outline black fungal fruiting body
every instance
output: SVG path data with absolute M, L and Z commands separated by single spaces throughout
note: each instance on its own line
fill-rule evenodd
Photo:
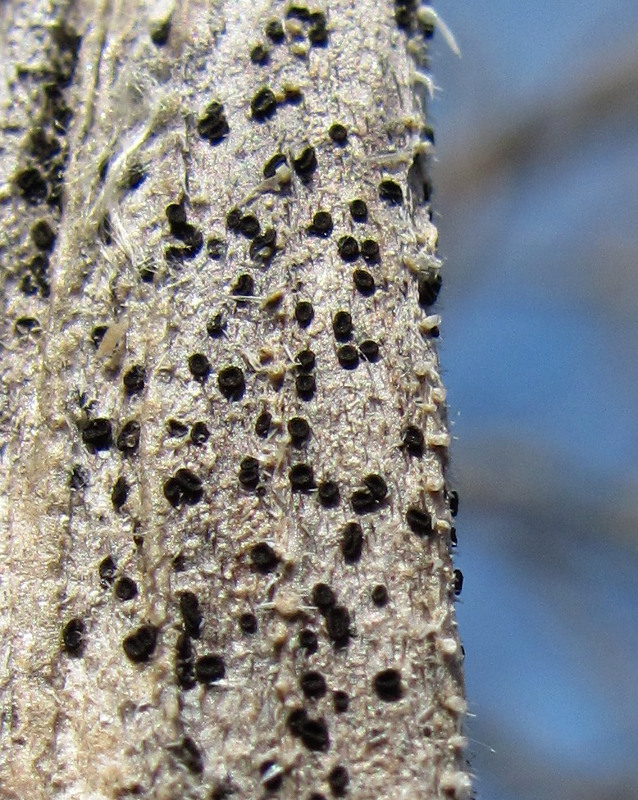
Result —
M 125 602 L 132 600 L 137 596 L 138 592 L 137 582 L 126 576 L 120 578 L 116 581 L 114 589 L 115 595 L 120 601 Z
M 201 626 L 203 618 L 199 605 L 199 601 L 196 595 L 190 591 L 184 591 L 180 597 L 179 606 L 185 633 L 192 638 L 199 639 L 201 632 Z
M 195 663 L 195 677 L 198 682 L 205 684 L 212 684 L 224 679 L 226 672 L 224 659 L 221 655 L 215 654 L 208 654 L 198 658 Z
M 107 556 L 100 562 L 98 570 L 100 579 L 100 583 L 103 588 L 107 588 L 113 584 L 116 569 L 116 565 L 114 560 L 111 555 Z
M 317 699 L 323 697 L 327 691 L 327 685 L 324 677 L 319 671 L 311 670 L 302 674 L 299 682 L 301 690 L 306 697 L 312 699 Z
M 395 669 L 386 669 L 376 674 L 373 680 L 373 686 L 378 698 L 386 702 L 392 702 L 400 700 L 403 695 L 400 672 Z
M 342 765 L 338 765 L 331 770 L 328 776 L 328 780 L 332 793 L 336 797 L 342 797 L 346 794 L 350 780 L 348 771 L 346 767 Z
M 134 663 L 143 663 L 148 661 L 154 653 L 157 641 L 157 628 L 153 625 L 147 624 L 140 627 L 132 633 L 125 637 L 123 641 L 123 649 L 127 657 Z
M 340 690 L 336 690 L 333 694 L 333 702 L 334 708 L 336 713 L 345 713 L 349 708 L 350 699 L 348 694 L 344 691 Z
M 344 560 L 348 564 L 355 564 L 360 560 L 364 541 L 363 531 L 358 523 L 352 522 L 346 525 L 342 533 L 341 544 L 341 550 Z
M 169 502 L 175 507 L 179 506 L 183 503 L 193 505 L 200 501 L 203 495 L 203 489 L 201 479 L 188 468 L 182 468 L 177 471 L 173 477 L 168 479 L 164 484 L 164 495 Z
M 420 536 L 426 536 L 432 534 L 433 532 L 431 515 L 426 510 L 415 507 L 410 507 L 406 514 L 406 520 L 408 525 L 413 532 Z
M 255 569 L 262 574 L 266 574 L 275 570 L 279 563 L 279 558 L 271 546 L 264 541 L 253 546 L 250 551 L 250 555 L 251 561 Z
M 340 495 L 339 488 L 336 482 L 329 480 L 323 481 L 318 485 L 318 497 L 321 505 L 327 508 L 333 508 L 339 505 L 340 499 Z
M 123 477 L 119 477 L 112 488 L 111 495 L 111 500 L 115 509 L 118 510 L 122 507 L 128 498 L 129 486 L 127 482 Z
M 438 297 L 442 284 L 442 279 L 438 271 L 430 270 L 424 270 L 419 273 L 417 279 L 419 304 L 423 307 L 427 308 L 435 303 Z
M 224 111 L 223 105 L 217 101 L 214 101 L 209 104 L 204 113 L 197 123 L 197 130 L 200 136 L 206 139 L 212 144 L 216 144 L 222 141 L 228 134 L 230 129 Z
M 110 420 L 103 418 L 97 418 L 88 422 L 85 426 L 82 432 L 82 439 L 86 445 L 96 450 L 106 450 L 111 446 L 112 440 L 112 428 Z
M 299 724 L 301 742 L 310 750 L 315 751 L 327 751 L 330 746 L 330 740 L 328 728 L 326 721 L 322 718 L 318 719 L 307 718 Z
M 264 87 L 257 92 L 253 97 L 251 101 L 251 110 L 253 118 L 259 121 L 264 121 L 273 116 L 277 108 L 277 102 L 274 94 L 270 88 Z
M 243 371 L 239 367 L 229 366 L 222 369 L 218 374 L 218 386 L 223 396 L 230 401 L 236 401 L 242 399 L 245 389 L 245 383 Z
M 85 623 L 80 618 L 73 618 L 66 623 L 62 632 L 62 642 L 64 651 L 69 655 L 77 657 L 83 655 L 84 647 Z

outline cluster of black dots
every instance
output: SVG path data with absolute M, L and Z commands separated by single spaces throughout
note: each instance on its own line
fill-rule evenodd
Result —
M 332 321 L 332 328 L 335 339 L 338 344 L 336 352 L 337 359 L 342 369 L 353 370 L 359 366 L 360 360 L 371 363 L 376 363 L 379 359 L 379 344 L 374 340 L 370 339 L 362 340 L 358 346 L 353 345 L 351 341 L 354 332 L 354 328 L 350 311 L 340 310 L 334 314 Z
M 259 42 L 252 47 L 250 53 L 250 58 L 253 64 L 260 66 L 265 66 L 269 64 L 271 55 L 271 47 L 285 44 L 288 33 L 289 40 L 302 41 L 307 37 L 311 47 L 325 47 L 329 39 L 326 15 L 321 11 L 310 11 L 306 6 L 292 4 L 288 9 L 286 15 L 287 20 L 296 20 L 299 25 L 284 25 L 280 19 L 274 18 L 267 22 L 264 31 L 265 41 Z
M 188 691 L 198 684 L 213 687 L 226 677 L 225 657 L 217 652 L 200 652 L 203 616 L 195 593 L 183 591 L 178 598 L 181 627 L 175 646 L 175 679 L 181 690 Z M 299 690 L 307 705 L 290 710 L 286 729 L 310 751 L 326 752 L 332 747 L 327 720 L 315 712 L 314 704 L 329 694 L 327 678 L 316 669 L 306 669 L 299 678 Z M 354 568 L 363 556 L 367 540 L 359 517 L 385 508 L 390 491 L 383 475 L 369 472 L 348 498 L 355 517 L 340 528 L 339 546 L 344 565 Z M 269 62 L 271 47 L 304 34 L 315 48 L 328 45 L 329 37 L 325 14 L 291 4 L 286 17 L 301 24 L 288 27 L 273 18 L 265 27 L 265 40 L 251 48 L 252 63 L 262 66 Z M 311 590 L 311 600 L 322 620 L 320 632 L 335 650 L 345 650 L 355 635 L 351 613 L 327 583 L 317 583 Z M 266 267 L 278 252 L 276 229 L 265 225 L 252 213 L 233 206 L 226 214 L 227 233 L 246 238 L 250 259 Z M 343 232 L 336 239 L 336 252 L 344 262 L 355 264 L 360 258 L 370 269 L 356 267 L 353 272 L 354 289 L 365 298 L 373 295 L 377 288 L 373 272 L 382 257 L 377 240 Z M 81 427 L 81 437 L 90 453 L 116 447 L 126 458 L 138 451 L 142 426 L 131 418 L 115 433 L 110 419 L 89 418 Z M 337 360 L 343 369 L 353 370 L 362 362 L 375 363 L 380 359 L 379 344 L 370 338 L 353 345 L 354 328 L 350 312 L 339 309 L 332 318 Z M 205 245 L 202 231 L 189 222 L 182 199 L 165 208 L 171 236 L 180 243 L 167 246 L 164 257 L 170 265 L 197 257 Z M 342 501 L 338 483 L 331 479 L 316 480 L 312 464 L 307 459 L 290 467 L 288 477 L 291 493 L 302 495 L 313 494 L 324 509 L 336 508 Z M 276 152 L 262 168 L 266 181 L 290 166 L 301 183 L 310 183 L 319 166 L 316 148 L 307 142 L 291 154 Z M 175 509 L 198 504 L 204 497 L 203 479 L 184 466 L 163 481 L 163 498 Z M 221 145 L 232 133 L 223 104 L 215 98 L 206 107 L 195 122 L 198 135 L 212 146 Z M 143 664 L 153 658 L 160 630 L 147 622 L 128 633 L 122 641 L 123 653 L 134 664 Z M 257 125 L 269 121 L 281 103 L 299 103 L 303 99 L 300 91 L 290 88 L 277 97 L 269 86 L 261 86 L 249 101 L 251 117 Z M 139 593 L 135 580 L 119 574 L 113 556 L 106 556 L 99 565 L 100 582 L 120 603 L 132 602 Z M 296 354 L 294 368 L 296 395 L 303 401 L 311 401 L 316 394 L 315 353 L 308 348 Z M 405 692 L 400 671 L 389 667 L 372 676 L 370 690 L 380 702 L 400 702 Z M 228 363 L 216 371 L 216 389 L 229 402 L 241 401 L 246 391 L 246 379 L 241 367 Z M 251 545 L 245 555 L 253 572 L 266 577 L 278 569 L 283 559 L 269 542 L 261 541 Z M 237 478 L 240 490 L 264 494 L 263 476 L 258 457 L 245 454 L 238 466 Z M 419 306 L 427 309 L 436 302 L 442 283 L 437 269 L 421 270 L 415 279 Z M 83 655 L 87 632 L 83 619 L 73 617 L 62 629 L 62 647 L 69 656 Z M 414 504 L 405 510 L 405 525 L 420 539 L 434 536 L 433 520 L 426 508 Z M 305 415 L 288 418 L 285 426 L 293 452 L 303 454 L 313 434 Z M 145 391 L 147 376 L 143 364 L 133 364 L 122 373 L 123 393 L 130 402 Z M 424 432 L 410 423 L 402 429 L 400 446 L 409 458 L 422 458 L 425 452 Z M 174 751 L 192 773 L 203 772 L 203 757 L 194 741 L 185 736 Z M 398 182 L 384 177 L 377 185 L 378 198 L 390 208 L 404 205 L 404 191 Z M 189 356 L 187 365 L 192 379 L 204 385 L 215 372 L 206 354 L 197 352 Z M 317 210 L 307 227 L 308 235 L 328 240 L 335 231 L 330 211 Z M 261 784 L 271 792 L 282 787 L 284 772 L 274 760 L 266 760 L 259 767 Z M 38 204 L 49 197 L 33 173 L 15 182 L 29 203 Z M 350 779 L 346 766 L 336 764 L 325 777 L 334 797 L 347 795 Z M 230 286 L 237 307 L 256 293 L 252 274 L 242 271 Z M 396 22 L 407 31 L 415 27 L 416 0 L 396 0 Z M 34 243 L 43 253 L 51 249 L 56 235 L 44 219 L 31 230 Z M 321 637 L 308 626 L 298 633 L 298 648 L 309 657 L 318 651 Z M 315 313 L 310 300 L 299 299 L 293 312 L 296 322 L 302 330 L 311 327 Z M 125 506 L 131 487 L 121 475 L 111 489 L 112 506 L 118 512 Z M 369 221 L 366 201 L 356 197 L 347 204 L 354 228 Z M 260 627 L 254 612 L 245 610 L 237 619 L 239 635 L 254 636 Z M 208 336 L 215 340 L 224 335 L 227 321 L 224 311 L 216 311 L 205 326 Z M 154 46 L 163 47 L 170 38 L 171 17 L 152 27 L 149 35 Z M 264 409 L 255 420 L 254 434 L 263 440 L 273 433 L 273 416 Z M 327 135 L 336 148 L 348 146 L 348 130 L 341 122 L 333 122 Z M 368 591 L 374 608 L 383 609 L 391 602 L 387 587 L 379 583 Z M 213 235 L 206 240 L 206 255 L 212 259 L 223 259 L 227 242 Z M 211 435 L 204 420 L 190 426 L 190 442 L 203 446 Z M 336 687 L 331 694 L 335 713 L 344 714 L 350 708 L 350 695 Z M 136 189 L 147 177 L 142 165 L 130 167 L 126 188 Z M 170 436 L 188 436 L 189 425 L 173 418 L 166 423 Z M 112 240 L 110 220 L 105 215 L 98 234 L 106 245 Z M 153 281 L 156 272 L 151 262 L 145 262 L 139 274 L 143 281 Z M 459 498 L 454 491 L 445 493 L 452 516 L 456 516 Z M 464 583 L 460 570 L 454 570 L 453 590 L 458 596 Z M 86 483 L 80 467 L 71 479 L 79 486 Z M 309 800 L 325 800 L 324 795 L 314 791 Z M 183 557 L 177 556 L 174 569 L 183 568 Z M 456 546 L 456 531 L 452 527 L 449 541 Z
M 67 132 L 73 114 L 66 100 L 66 92 L 73 79 L 76 68 L 81 38 L 72 27 L 62 23 L 51 27 L 53 53 L 49 68 L 37 76 L 41 81 L 41 108 L 37 123 L 28 133 L 24 150 L 26 164 L 13 175 L 14 190 L 33 208 L 46 204 L 50 210 L 50 219 L 43 217 L 35 222 L 31 229 L 31 241 L 37 252 L 30 259 L 19 281 L 20 290 L 26 295 L 46 298 L 50 295 L 49 274 L 49 255 L 55 244 L 56 234 L 52 222 L 59 218 L 63 202 L 63 181 L 68 157 Z M 38 321 L 29 316 L 16 321 L 16 333 L 29 332 L 39 327 Z

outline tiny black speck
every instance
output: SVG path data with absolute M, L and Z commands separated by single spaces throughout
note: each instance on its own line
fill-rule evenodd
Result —
M 314 316 L 314 310 L 312 304 L 308 301 L 302 301 L 297 302 L 295 309 L 295 318 L 300 327 L 305 328 L 309 326 Z
M 170 15 L 167 19 L 152 25 L 150 33 L 151 41 L 158 47 L 164 46 L 167 42 L 170 34 L 171 24 L 171 18 Z
M 102 588 L 107 588 L 113 584 L 116 570 L 116 565 L 114 559 L 109 555 L 104 558 L 99 564 L 98 571 Z
M 312 596 L 312 602 L 320 611 L 324 615 L 336 605 L 336 597 L 334 592 L 331 587 L 324 583 L 318 583 L 313 587 Z
M 248 273 L 243 273 L 238 276 L 231 288 L 231 294 L 236 297 L 240 298 L 253 296 L 255 291 L 255 286 L 253 277 Z M 238 305 L 245 305 L 239 301 L 238 301 Z
M 374 278 L 371 273 L 366 270 L 360 269 L 356 269 L 353 273 L 353 277 L 354 285 L 361 295 L 368 297 L 374 294 L 376 288 Z
M 256 216 L 252 214 L 246 214 L 241 217 L 239 224 L 239 231 L 245 236 L 250 239 L 254 239 L 260 232 L 260 224 Z
M 297 353 L 295 357 L 295 362 L 299 373 L 309 373 L 315 368 L 316 360 L 315 353 L 308 348 Z
M 399 184 L 392 180 L 386 179 L 381 182 L 378 189 L 380 198 L 391 205 L 401 205 L 403 202 L 403 192 Z
M 318 23 L 311 26 L 308 32 L 308 38 L 312 45 L 316 47 L 324 47 L 328 41 L 328 33 L 325 24 Z
M 91 340 L 95 348 L 98 349 L 109 327 L 105 325 L 98 325 L 93 328 L 91 334 Z
M 368 217 L 368 211 L 366 203 L 360 199 L 351 200 L 349 207 L 351 216 L 354 221 L 362 223 L 366 222 Z
M 80 618 L 74 618 L 67 622 L 62 631 L 62 642 L 64 651 L 69 655 L 77 658 L 83 654 L 84 646 L 85 623 Z
M 376 510 L 378 506 L 378 504 L 372 492 L 368 488 L 356 490 L 351 494 L 351 504 L 354 511 L 359 514 L 367 513 Z
M 262 87 L 253 97 L 251 101 L 251 110 L 253 118 L 259 121 L 263 121 L 273 116 L 277 108 L 277 103 L 276 98 L 271 89 L 267 87 Z
M 264 66 L 268 64 L 270 56 L 268 49 L 261 43 L 259 43 L 253 47 L 250 53 L 251 62 L 260 66 Z
M 314 670 L 303 673 L 299 681 L 302 692 L 307 698 L 316 699 L 323 697 L 327 691 L 327 687 L 325 679 L 321 673 Z
M 339 123 L 333 123 L 329 130 L 329 135 L 332 141 L 338 144 L 343 144 L 347 142 L 348 135 L 347 130 L 343 124 Z
M 297 175 L 304 180 L 308 180 L 316 170 L 317 166 L 317 162 L 315 149 L 311 146 L 307 146 L 300 151 L 293 159 L 293 167 Z
M 376 363 L 379 358 L 379 346 L 377 342 L 373 340 L 364 340 L 359 346 L 359 351 L 363 359 L 372 363 Z
M 116 442 L 117 449 L 126 454 L 132 454 L 137 451 L 139 444 L 141 429 L 140 423 L 135 420 L 129 420 L 123 427 L 118 435 Z
M 191 427 L 190 439 L 193 444 L 198 445 L 202 445 L 206 443 L 210 436 L 209 430 L 203 421 L 198 421 Z
M 333 692 L 333 702 L 334 708 L 336 713 L 343 713 L 347 711 L 349 707 L 349 695 L 345 691 L 337 690 Z
M 342 368 L 350 370 L 355 369 L 359 363 L 359 355 L 357 350 L 352 344 L 346 344 L 339 347 L 337 351 L 337 358 Z
M 380 258 L 379 246 L 377 241 L 372 239 L 365 239 L 361 245 L 361 253 L 364 259 L 369 263 L 374 264 L 379 262 Z
M 124 477 L 120 476 L 116 481 L 111 490 L 111 500 L 115 509 L 118 510 L 122 507 L 128 498 L 129 488 L 128 483 Z
M 318 486 L 318 497 L 322 506 L 326 508 L 333 508 L 339 505 L 340 499 L 340 494 L 338 486 L 336 482 L 329 480 L 321 482 Z
M 345 562 L 351 565 L 357 563 L 361 558 L 364 539 L 363 532 L 360 525 L 355 522 L 347 523 L 342 533 L 341 544 L 341 551 Z
M 344 606 L 339 605 L 335 605 L 326 613 L 326 622 L 328 634 L 336 647 L 343 647 L 347 646 L 351 635 L 350 628 L 350 617 L 348 609 Z
M 15 182 L 26 202 L 33 206 L 41 203 L 46 199 L 47 193 L 47 184 L 37 168 L 31 167 L 18 172 L 15 178 Z
M 197 596 L 191 591 L 186 590 L 180 596 L 180 611 L 186 635 L 192 638 L 199 639 L 201 634 L 201 624 L 203 619 Z
M 463 574 L 460 569 L 455 569 L 453 573 L 454 593 L 457 597 L 461 594 L 463 586 L 464 578 Z
M 224 111 L 223 105 L 217 101 L 213 101 L 207 107 L 202 116 L 197 123 L 197 130 L 200 136 L 208 140 L 212 145 L 221 142 L 228 134 L 230 129 Z
M 147 174 L 145 167 L 139 163 L 132 163 L 129 167 L 124 178 L 124 187 L 130 190 L 133 190 L 137 188 L 145 181 Z
M 378 584 L 372 589 L 371 596 L 373 603 L 378 607 L 383 607 L 387 604 L 388 600 L 388 593 L 386 588 L 383 584 Z
M 286 724 L 292 736 L 296 737 L 300 737 L 302 733 L 302 726 L 307 721 L 308 717 L 306 710 L 300 707 L 291 710 L 287 717 Z
M 233 208 L 227 213 L 226 218 L 226 225 L 229 230 L 234 231 L 238 231 L 241 223 L 242 215 L 241 211 L 237 208 Z
M 288 421 L 287 429 L 293 444 L 298 447 L 306 443 L 310 436 L 310 427 L 308 423 L 304 418 L 299 417 L 295 417 Z
M 269 159 L 264 166 L 263 171 L 264 178 L 268 179 L 274 177 L 278 168 L 282 165 L 287 163 L 287 157 L 281 153 L 277 153 Z
M 123 576 L 116 581 L 114 590 L 116 597 L 121 601 L 126 602 L 135 598 L 138 593 L 138 588 L 136 582 L 129 577 Z
M 144 390 L 145 382 L 145 368 L 141 365 L 135 365 L 123 374 L 123 382 L 126 394 L 129 396 L 139 393 Z
M 289 478 L 292 491 L 295 492 L 307 493 L 312 490 L 315 486 L 312 466 L 308 464 L 295 464 L 289 471 Z
M 410 507 L 406 514 L 406 520 L 408 525 L 413 532 L 420 536 L 424 536 L 431 535 L 433 532 L 431 515 L 425 510 L 414 507 Z
M 319 211 L 314 214 L 312 224 L 309 229 L 309 232 L 315 235 L 323 237 L 329 236 L 333 229 L 333 223 L 331 214 L 326 211 Z
M 213 338 L 218 338 L 222 336 L 226 326 L 226 321 L 222 312 L 217 312 L 207 323 L 206 329 L 209 336 Z
M 380 475 L 372 472 L 364 477 L 363 482 L 366 487 L 372 494 L 376 502 L 380 502 L 387 496 L 388 490 L 387 484 L 384 478 Z
M 97 450 L 106 450 L 112 445 L 112 428 L 110 420 L 103 418 L 96 418 L 87 423 L 82 432 L 82 439 L 86 445 Z
M 360 253 L 357 241 L 351 236 L 342 236 L 338 242 L 338 251 L 341 258 L 347 262 L 352 262 L 356 261 Z
M 316 381 L 314 376 L 309 374 L 301 374 L 296 377 L 295 381 L 296 391 L 299 398 L 305 401 L 309 401 L 313 398 L 316 391 Z
M 272 415 L 268 412 L 264 410 L 257 418 L 255 425 L 255 434 L 261 438 L 266 438 L 270 430 L 272 419 Z
M 353 330 L 353 325 L 350 313 L 344 310 L 336 312 L 333 318 L 333 330 L 335 338 L 339 341 L 346 341 L 351 338 Z
M 448 494 L 448 499 L 450 510 L 451 516 L 454 517 L 458 514 L 459 504 L 459 496 L 457 490 L 451 490 Z
M 342 765 L 338 765 L 331 770 L 328 776 L 328 782 L 330 786 L 332 794 L 336 797 L 342 797 L 346 794 L 349 783 L 349 774 L 347 768 Z
M 424 270 L 419 273 L 417 280 L 418 294 L 419 305 L 426 308 L 434 304 L 438 297 L 442 284 L 442 279 L 438 271 L 432 270 Z
M 456 529 L 455 527 L 451 527 L 450 532 L 450 536 L 451 546 L 454 547 L 458 546 L 458 541 Z
M 239 400 L 243 397 L 245 390 L 245 381 L 243 372 L 239 367 L 233 366 L 228 366 L 219 371 L 217 380 L 219 389 L 223 396 L 230 401 L 235 401 Z
M 143 663 L 148 661 L 154 653 L 157 641 L 157 628 L 153 625 L 147 624 L 140 627 L 132 633 L 125 637 L 123 641 L 123 648 L 125 653 L 130 660 L 135 663 Z
M 299 634 L 298 641 L 301 648 L 306 650 L 309 655 L 316 653 L 318 649 L 318 639 L 316 633 L 309 629 L 302 629 Z
M 273 571 L 277 568 L 279 562 L 279 558 L 273 549 L 265 541 L 252 546 L 250 553 L 251 562 L 257 571 L 263 574 L 269 573 Z
M 222 680 L 225 676 L 225 663 L 222 656 L 215 654 L 208 654 L 198 658 L 195 663 L 195 676 L 198 682 L 206 684 L 210 684 Z
M 424 451 L 424 436 L 421 430 L 417 427 L 413 425 L 409 425 L 402 430 L 402 443 L 406 451 L 412 455 L 418 456 L 422 456 Z
M 276 791 L 280 789 L 283 782 L 283 773 L 280 771 L 275 771 L 271 777 L 264 778 L 269 771 L 274 767 L 278 766 L 274 760 L 269 759 L 263 762 L 260 766 L 260 773 L 262 777 L 262 783 L 265 788 L 270 791 Z
M 224 240 L 217 237 L 210 237 L 207 241 L 207 252 L 209 257 L 214 260 L 218 260 L 223 257 L 226 249 L 226 244 Z
M 253 614 L 249 612 L 244 612 L 246 613 L 242 613 L 239 619 L 239 625 L 242 632 L 250 635 L 256 633 L 258 628 L 258 624 L 257 617 Z
M 188 432 L 188 425 L 181 421 L 170 417 L 167 421 L 166 426 L 169 436 L 178 438 L 185 437 Z
M 401 676 L 399 671 L 395 669 L 386 669 L 376 674 L 373 680 L 373 687 L 379 699 L 388 702 L 398 701 L 402 697 Z
M 45 220 L 39 220 L 31 227 L 31 237 L 36 247 L 41 250 L 46 251 L 50 251 L 55 243 L 56 236 L 49 223 Z
M 259 461 L 255 458 L 251 456 L 246 456 L 240 463 L 240 467 L 238 477 L 240 484 L 246 489 L 256 489 L 259 482 Z
M 265 32 L 268 38 L 274 43 L 279 44 L 283 42 L 285 37 L 284 29 L 280 21 L 276 19 L 272 19 L 266 24 Z
M 316 751 L 327 751 L 330 745 L 330 741 L 328 727 L 324 719 L 314 719 L 308 718 L 300 724 L 300 737 L 302 742 L 309 750 Z
M 259 235 L 255 237 L 252 241 L 249 248 L 249 254 L 252 259 L 267 263 L 274 255 L 276 251 L 276 230 L 273 228 L 269 228 Z

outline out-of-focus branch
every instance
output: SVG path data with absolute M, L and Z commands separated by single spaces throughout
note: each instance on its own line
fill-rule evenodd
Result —
M 603 135 L 610 126 L 629 121 L 634 122 L 638 116 L 638 51 L 633 49 L 623 54 L 617 54 L 602 68 L 597 63 L 584 71 L 579 85 L 570 79 L 561 90 L 544 102 L 537 102 L 529 107 L 520 108 L 505 122 L 501 116 L 496 119 L 497 127 L 476 132 L 469 141 L 465 141 L 445 157 L 445 169 L 441 169 L 437 182 L 439 196 L 446 195 L 465 200 L 484 193 L 489 186 L 509 172 L 524 170 L 536 161 L 557 159 L 572 155 L 592 135 Z

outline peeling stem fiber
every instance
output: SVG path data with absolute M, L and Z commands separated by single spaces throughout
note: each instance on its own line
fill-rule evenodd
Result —
M 278 797 L 282 800 L 468 798 L 472 795 L 463 749 L 464 685 L 454 606 L 463 579 L 451 563 L 457 496 L 446 483 L 448 424 L 435 344 L 441 320 L 434 309 L 441 284 L 427 167 L 433 140 L 418 87 L 427 85 L 427 29 L 410 0 L 329 0 L 320 6 L 264 0 L 109 1 L 4 0 L 0 14 L 0 381 L 0 796 L 5 800 L 210 800 Z

